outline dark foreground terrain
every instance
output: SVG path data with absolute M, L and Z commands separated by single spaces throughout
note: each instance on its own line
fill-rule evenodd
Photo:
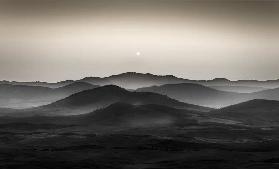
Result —
M 268 128 L 252 127 L 248 127 L 236 125 L 211 123 L 206 122 L 196 125 L 144 128 L 122 129 L 112 127 L 104 129 L 94 127 L 57 125 L 45 124 L 16 124 L 8 123 L 0 126 L 0 169 L 18 168 L 23 169 L 72 169 L 91 168 L 96 169 L 101 168 L 105 169 L 114 168 L 141 169 L 181 169 L 189 168 L 198 169 L 241 169 L 245 168 L 254 169 L 264 169 L 279 168 L 279 128 L 273 127 Z

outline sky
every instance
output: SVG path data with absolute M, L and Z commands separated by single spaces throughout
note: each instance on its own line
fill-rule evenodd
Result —
M 175 0 L 86 0 L 81 1 L 71 0 L 0 0 L 0 80 L 33 81 L 37 80 L 52 82 L 69 79 L 78 79 L 88 76 L 98 76 L 102 77 L 125 72 L 134 72 L 151 73 L 161 75 L 171 74 L 180 77 L 191 79 L 212 79 L 218 77 L 224 77 L 232 80 L 245 79 L 256 79 L 260 80 L 279 79 L 279 2 L 273 1 L 239 1 L 195 0 L 197 1 Z

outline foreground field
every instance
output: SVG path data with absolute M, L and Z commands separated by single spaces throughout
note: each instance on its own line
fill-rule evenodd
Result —
M 244 169 L 242 168 L 256 169 L 279 168 L 279 143 L 278 128 L 255 128 L 233 125 L 218 125 L 214 123 L 209 123 L 205 125 L 196 125 L 184 127 L 148 128 L 119 129 L 113 128 L 102 129 L 74 126 L 31 125 L 19 124 L 2 125 L 0 131 L 0 168 L 7 169 L 13 168 L 28 169 L 58 169 L 65 168 L 69 169 L 92 168 L 102 168 L 106 169 L 110 168 L 145 169 L 178 169 L 182 168 L 205 169 Z

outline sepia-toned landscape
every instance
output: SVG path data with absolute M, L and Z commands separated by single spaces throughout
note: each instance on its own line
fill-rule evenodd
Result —
M 0 169 L 279 169 L 279 164 L 279 1 L 272 0 L 46 0 L 0 0 Z

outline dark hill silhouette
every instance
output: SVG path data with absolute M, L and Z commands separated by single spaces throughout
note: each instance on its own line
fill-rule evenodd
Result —
M 180 101 L 198 105 L 210 107 L 223 107 L 234 104 L 239 103 L 243 101 L 246 101 L 246 95 L 237 93 L 220 91 L 202 85 L 190 83 L 183 83 L 179 84 L 168 84 L 160 86 L 155 86 L 143 88 L 141 88 L 135 91 L 142 92 L 142 91 L 147 92 L 152 92 L 166 95 L 172 98 L 176 99 Z
M 117 99 L 129 94 L 130 93 L 126 90 L 117 86 L 112 85 L 109 85 L 101 87 L 91 90 L 88 90 L 74 94 L 62 100 L 56 102 L 48 106 L 60 106 L 60 105 L 72 107 L 78 107 L 90 105 L 90 104 L 98 102 L 109 102 L 113 100 Z
M 256 100 L 252 100 L 238 104 L 230 106 L 211 112 L 212 115 L 216 115 L 219 117 L 240 121 L 246 124 L 257 125 L 279 125 L 279 101 L 268 100 L 258 99 L 254 99 Z

